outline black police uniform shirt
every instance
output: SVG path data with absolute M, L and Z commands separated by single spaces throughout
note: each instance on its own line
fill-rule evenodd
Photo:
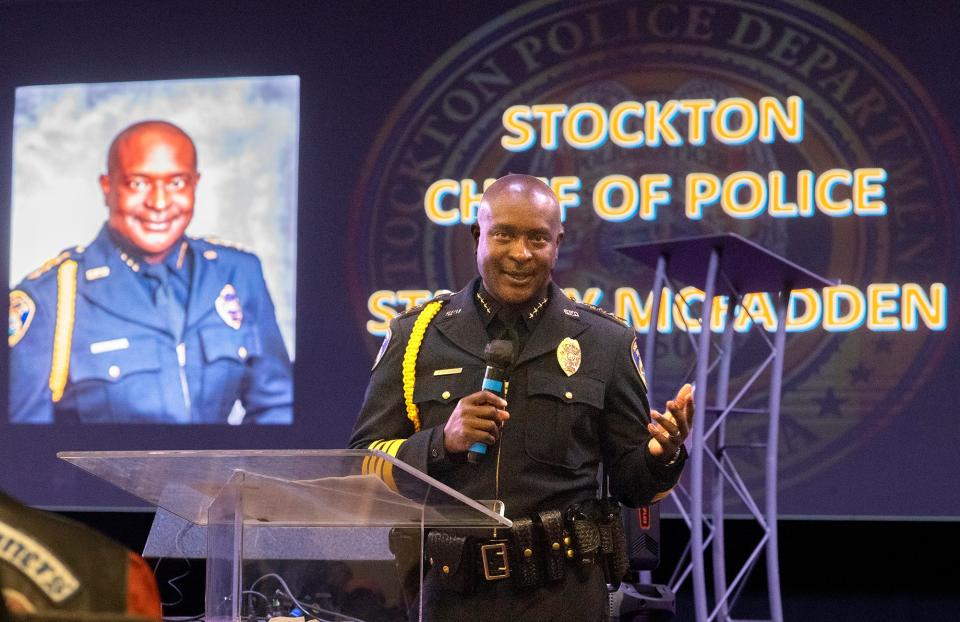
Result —
M 506 516 L 516 518 L 549 509 L 564 509 L 572 504 L 597 497 L 597 473 L 601 460 L 606 458 L 613 497 L 637 507 L 660 497 L 676 483 L 684 460 L 668 467 L 657 464 L 647 450 L 649 411 L 635 347 L 635 332 L 622 322 L 591 306 L 571 302 L 555 284 L 550 284 L 546 304 L 536 300 L 525 313 L 542 314 L 527 338 L 510 378 L 507 399 L 511 417 L 504 425 L 498 445 L 491 446 L 478 465 L 467 463 L 465 454 L 448 455 L 443 446 L 443 427 L 461 398 L 480 389 L 485 370 L 483 351 L 490 338 L 487 331 L 491 314 L 475 296 L 480 285 L 478 278 L 464 290 L 444 297 L 444 304 L 427 328 L 417 357 L 413 400 L 419 409 L 420 431 L 408 418 L 402 390 L 402 367 L 405 350 L 420 309 L 402 314 L 390 322 L 390 331 L 374 367 L 350 443 L 351 448 L 380 448 L 474 499 L 499 499 L 505 502 Z M 569 376 L 562 368 L 556 352 L 565 337 L 578 341 L 581 357 L 579 368 Z M 496 484 L 499 452 L 499 491 Z
M 184 237 L 167 259 L 166 305 L 159 304 L 155 296 L 159 284 L 146 276 L 148 266 L 116 241 L 106 224 L 91 245 L 67 250 L 24 279 L 10 294 L 10 420 L 15 423 L 81 422 L 86 423 L 226 423 L 238 399 L 244 409 L 243 422 L 288 424 L 292 419 L 292 378 L 290 361 L 277 324 L 274 309 L 257 256 L 221 241 Z M 170 317 L 179 315 L 179 326 Z M 180 307 L 170 312 L 170 303 Z

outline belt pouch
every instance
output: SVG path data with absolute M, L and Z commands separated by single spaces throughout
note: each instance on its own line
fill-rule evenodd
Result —
M 600 546 L 600 533 L 596 523 L 582 515 L 574 515 L 569 521 L 573 534 L 579 560 L 582 565 L 589 565 L 597 562 Z
M 612 585 L 618 585 L 625 576 L 629 568 L 629 559 L 623 522 L 620 510 L 619 505 L 615 505 L 610 511 L 610 532 L 612 551 L 608 559 L 608 563 L 610 566 L 610 573 L 613 579 Z
M 561 512 L 553 510 L 538 513 L 537 515 L 542 526 L 545 538 L 544 547 L 544 560 L 545 572 L 547 580 L 552 582 L 562 580 L 565 569 L 564 559 L 567 547 L 565 542 L 564 525 Z
M 608 504 L 603 505 L 598 527 L 600 536 L 600 549 L 606 581 L 609 585 L 619 586 L 629 566 L 625 536 L 622 521 L 618 504 Z
M 431 565 L 431 569 L 440 587 L 461 593 L 467 593 L 473 590 L 474 582 L 474 570 L 473 549 L 466 536 L 460 536 L 440 531 L 431 531 L 427 538 L 427 551 Z
M 543 574 L 538 564 L 537 545 L 535 534 L 535 526 L 532 520 L 528 518 L 514 520 L 510 531 L 515 557 L 514 563 L 515 567 L 514 577 L 517 584 L 524 587 L 530 587 L 537 586 L 543 583 Z

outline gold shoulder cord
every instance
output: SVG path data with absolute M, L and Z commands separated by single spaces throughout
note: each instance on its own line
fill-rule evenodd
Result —
M 77 262 L 73 260 L 63 261 L 59 268 L 57 276 L 58 290 L 56 319 L 52 361 L 49 382 L 52 402 L 57 403 L 62 398 L 68 376 L 75 314 Z
M 425 306 L 419 315 L 413 326 L 410 337 L 406 345 L 402 365 L 402 376 L 404 400 L 408 419 L 413 423 L 415 432 L 421 430 L 421 424 L 418 409 L 413 399 L 414 394 L 416 367 L 416 361 L 427 327 L 443 305 L 443 301 L 433 301 Z
M 406 345 L 402 363 L 402 378 L 404 399 L 407 416 L 413 424 L 415 432 L 420 430 L 421 426 L 418 408 L 413 401 L 416 361 L 425 332 L 430 322 L 441 308 L 443 301 L 433 301 L 425 306 L 418 316 L 413 326 L 410 338 Z M 364 475 L 374 475 L 386 483 L 391 490 L 398 490 L 392 473 L 392 464 L 381 457 L 373 455 L 364 457 L 360 471 Z M 406 439 L 378 439 L 368 445 L 368 449 L 384 453 L 395 458 Z

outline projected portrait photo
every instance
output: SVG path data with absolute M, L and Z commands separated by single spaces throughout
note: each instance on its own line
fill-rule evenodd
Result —
M 9 422 L 17 424 L 291 424 L 293 420 L 292 360 L 294 348 L 299 77 L 265 77 L 18 87 L 15 101 L 9 326 L 10 378 Z

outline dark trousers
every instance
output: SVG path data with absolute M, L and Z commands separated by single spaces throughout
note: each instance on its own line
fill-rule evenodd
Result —
M 423 621 L 438 622 L 468 620 L 482 622 L 606 622 L 608 618 L 608 597 L 602 569 L 595 565 L 577 569 L 572 564 L 567 566 L 564 579 L 536 588 L 516 587 L 510 579 L 488 582 L 483 580 L 472 593 L 462 594 L 439 586 L 434 578 L 435 571 L 431 570 L 424 579 L 423 603 L 424 607 Z M 416 602 L 408 615 L 411 622 L 418 619 Z

